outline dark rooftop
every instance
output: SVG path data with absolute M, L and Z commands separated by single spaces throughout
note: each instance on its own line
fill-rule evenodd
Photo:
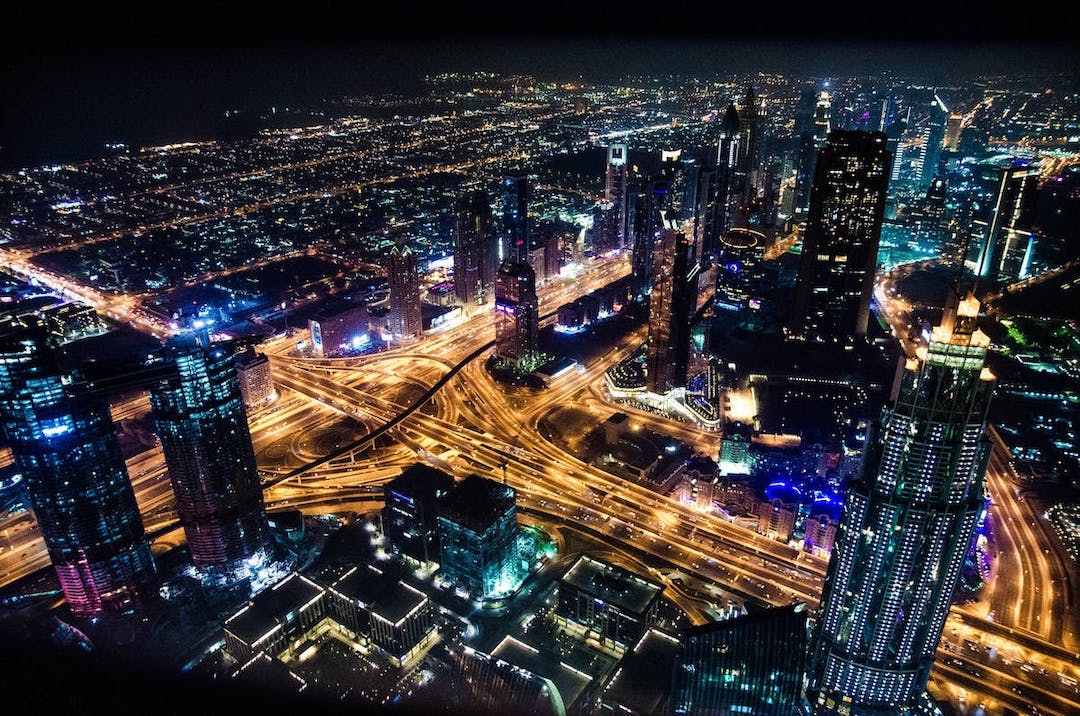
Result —
M 442 471 L 423 463 L 415 463 L 407 468 L 397 477 L 387 483 L 385 489 L 412 499 L 428 500 L 434 499 L 439 493 L 445 493 L 453 487 L 454 481 L 452 476 Z
M 474 474 L 457 483 L 439 502 L 439 515 L 477 533 L 482 532 L 493 524 L 515 504 L 516 493 L 512 488 Z
M 619 670 L 606 687 L 602 701 L 617 712 L 637 714 L 647 714 L 662 713 L 661 707 L 671 688 L 672 682 L 672 672 L 679 643 L 677 639 L 654 629 L 649 629 L 634 648 L 628 652 L 620 664 Z
M 664 589 L 663 585 L 648 580 L 622 568 L 582 555 L 559 581 L 592 595 L 630 614 L 639 615 L 643 614 Z
M 225 628 L 247 644 L 252 644 L 269 632 L 277 625 L 283 622 L 289 613 L 301 610 L 304 606 L 324 593 L 323 587 L 295 572 L 287 579 L 261 592 L 251 599 L 248 605 L 226 620 Z
M 424 594 L 413 588 L 368 566 L 355 568 L 343 576 L 331 586 L 344 597 L 360 602 L 372 612 L 394 625 L 423 603 L 427 598 Z

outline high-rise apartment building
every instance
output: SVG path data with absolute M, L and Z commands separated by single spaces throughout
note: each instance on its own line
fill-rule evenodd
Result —
M 270 370 L 269 358 L 264 354 L 258 353 L 250 346 L 249 349 L 236 355 L 235 362 L 241 395 L 245 407 L 250 410 L 255 410 L 271 403 L 277 396 Z
M 986 417 L 995 379 L 984 365 L 990 341 L 977 327 L 980 303 L 970 295 L 945 313 L 941 325 L 933 328 L 928 344 L 907 362 L 896 403 L 886 409 L 869 447 L 861 474 L 849 484 L 812 641 L 807 693 L 811 714 L 915 714 L 927 709 L 926 686 L 947 613 L 986 498 L 985 473 L 990 453 L 986 430 Z
M 80 617 L 132 612 L 154 588 L 156 570 L 106 399 L 86 389 L 78 374 L 62 370 L 43 328 L 18 326 L 0 335 L 0 421 L 17 469 L 22 474 L 32 510 L 69 608 Z
M 270 555 L 273 540 L 267 522 L 261 486 L 232 354 L 222 347 L 210 345 L 207 332 L 174 336 L 166 346 L 165 357 L 175 365 L 175 372 L 157 382 L 149 391 L 156 432 L 160 439 L 174 493 L 176 509 L 186 537 L 194 567 L 221 573 L 241 567 L 245 561 Z
M 388 315 L 390 333 L 397 337 L 420 337 L 423 327 L 419 286 L 418 259 L 414 251 L 402 240 L 398 240 L 388 255 L 388 274 L 390 311 Z
M 794 336 L 829 342 L 845 342 L 856 336 L 866 336 L 870 312 L 870 303 L 885 205 L 890 159 L 885 147 L 887 139 L 883 133 L 838 130 L 830 133 L 827 145 L 818 155 L 801 257 L 790 329 Z

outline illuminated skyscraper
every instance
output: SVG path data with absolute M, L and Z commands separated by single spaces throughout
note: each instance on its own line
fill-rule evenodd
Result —
M 449 491 L 455 482 L 451 475 L 421 463 L 416 463 L 408 468 L 400 475 L 384 485 L 384 504 L 382 515 L 383 530 L 395 552 L 408 556 L 419 562 L 430 562 L 439 560 L 439 547 L 437 531 L 437 500 Z
M 881 132 L 837 131 L 830 132 L 827 145 L 818 155 L 798 275 L 790 332 L 797 336 L 821 341 L 846 342 L 854 336 L 866 336 L 870 311 L 870 302 L 885 204 L 890 158 L 885 146 L 887 139 Z
M 419 287 L 418 260 L 416 255 L 403 240 L 399 239 L 388 255 L 388 273 L 390 310 L 388 318 L 391 335 L 403 337 L 419 337 L 422 332 L 422 317 Z
M 739 713 L 757 716 L 791 716 L 798 711 L 806 657 L 806 605 L 799 604 L 731 618 L 690 628 L 683 633 L 675 663 L 671 713 L 716 716 Z
M 948 109 L 935 92 L 931 103 L 929 120 L 923 130 L 923 142 L 917 163 L 920 169 L 919 178 L 919 188 L 923 190 L 927 189 L 933 180 L 941 153 L 949 115 Z
M 526 262 L 528 259 L 529 241 L 528 212 L 530 196 L 530 186 L 528 176 L 524 171 L 507 177 L 503 179 L 502 214 L 503 238 L 500 262 L 508 260 Z
M 758 101 L 752 85 L 747 85 L 740 119 L 741 147 L 743 154 L 740 164 L 741 184 L 741 198 L 740 203 L 744 208 L 748 207 L 756 196 L 761 184 L 762 166 L 760 129 Z
M 62 371 L 42 329 L 17 327 L 0 336 L 0 419 L 17 468 L 22 475 L 33 512 L 69 607 L 80 616 L 131 612 L 154 587 L 156 571 L 106 399 L 83 388 L 80 375 Z
M 1034 243 L 1033 223 L 1035 215 L 1039 163 L 1020 159 L 1011 159 L 1000 166 L 993 198 L 988 215 L 972 223 L 981 247 L 976 262 L 976 275 L 990 282 L 1016 280 L 1027 275 Z
M 917 357 L 908 360 L 896 403 L 886 410 L 870 443 L 861 475 L 849 484 L 812 641 L 807 697 L 812 715 L 920 714 L 928 707 L 925 689 L 938 643 L 985 498 L 985 472 L 991 449 L 984 426 L 995 379 L 984 366 L 990 339 L 976 327 L 980 303 L 969 295 L 932 330 L 928 347 L 920 348 Z
M 495 309 L 497 313 L 496 334 L 496 355 L 515 362 L 519 370 L 526 372 L 535 368 L 534 364 L 539 356 L 538 341 L 538 303 L 535 287 L 535 273 L 527 262 L 504 261 L 497 275 L 495 290 Z
M 644 292 L 651 286 L 653 275 L 653 262 L 656 231 L 661 225 L 661 212 L 671 208 L 670 184 L 667 178 L 658 176 L 645 183 L 644 187 L 634 198 L 634 241 L 632 257 L 632 269 L 635 291 Z
M 207 332 L 172 337 L 166 347 L 165 357 L 175 364 L 175 373 L 159 381 L 149 392 L 156 431 L 160 439 L 176 501 L 176 508 L 195 567 L 218 572 L 236 569 L 252 558 L 266 556 L 273 546 L 267 522 L 261 487 L 246 416 L 231 353 L 219 346 L 210 346 Z
M 613 144 L 608 146 L 605 194 L 605 200 L 613 205 L 613 216 L 612 214 L 614 248 L 624 248 L 627 244 L 627 185 L 628 181 L 627 152 L 627 144 Z
M 454 211 L 454 286 L 456 298 L 466 307 L 485 303 L 491 296 L 497 264 L 497 246 L 487 194 L 481 190 L 457 201 Z
M 831 129 L 831 101 L 827 92 L 820 92 L 815 103 L 815 94 L 808 90 L 803 97 L 803 122 L 800 134 L 800 145 L 795 187 L 794 208 L 794 216 L 797 221 L 805 219 L 809 207 L 811 188 L 814 178 L 818 152 L 825 146 L 827 136 Z
M 438 533 L 440 548 L 440 564 L 445 579 L 465 590 L 475 599 L 487 599 L 507 595 L 518 587 L 526 573 L 518 548 L 518 528 L 515 491 L 509 487 L 476 475 L 470 475 L 452 488 L 438 503 Z
M 661 226 L 656 233 L 653 264 L 654 270 L 650 308 L 648 348 L 646 362 L 646 387 L 652 393 L 663 394 L 686 385 L 688 367 L 690 332 L 691 288 L 687 281 L 688 239 L 680 229 L 678 223 L 665 217 Z

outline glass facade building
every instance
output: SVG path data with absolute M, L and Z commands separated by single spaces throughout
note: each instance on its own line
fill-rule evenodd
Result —
M 443 577 L 478 600 L 502 597 L 515 591 L 525 576 L 526 568 L 518 550 L 518 528 L 515 491 L 509 487 L 476 475 L 471 475 L 451 489 L 440 501 L 438 507 L 438 533 Z
M 421 307 L 417 255 L 400 239 L 388 254 L 389 311 L 389 332 L 396 337 L 420 337 L 423 328 Z
M 807 692 L 811 714 L 918 714 L 926 702 L 925 689 L 945 619 L 986 498 L 985 472 L 991 449 L 984 426 L 995 378 L 983 365 L 990 340 L 976 326 L 980 303 L 971 295 L 947 312 L 916 357 L 908 360 L 896 403 L 884 412 L 877 434 L 869 446 L 862 474 L 850 484 L 827 574 L 812 646 Z
M 701 715 L 752 714 L 756 716 L 790 716 L 796 713 L 801 703 L 801 694 L 806 657 L 807 617 L 804 605 L 798 604 L 693 627 L 683 633 L 674 668 L 671 713 Z
M 68 605 L 75 614 L 86 616 L 131 612 L 154 587 L 156 570 L 106 400 L 82 388 L 79 375 L 62 371 L 43 331 L 17 327 L 0 336 L 0 420 L 16 466 L 23 477 L 35 517 Z
M 186 536 L 193 564 L 200 569 L 231 569 L 271 548 L 271 540 L 253 448 L 232 355 L 222 347 L 210 345 L 206 332 L 173 337 L 165 350 L 166 358 L 175 364 L 176 373 L 158 382 L 149 390 L 154 422 L 161 442 L 176 501 L 176 508 Z
M 384 486 L 384 506 L 382 512 L 383 530 L 394 551 L 422 562 L 436 561 L 440 558 L 437 532 L 437 500 L 449 491 L 454 483 L 453 476 L 423 464 L 417 462 Z
M 522 262 L 528 262 L 529 239 L 528 210 L 530 189 L 528 175 L 524 172 L 505 177 L 503 183 L 502 210 L 503 237 L 502 248 L 499 258 L 501 262 L 508 260 Z

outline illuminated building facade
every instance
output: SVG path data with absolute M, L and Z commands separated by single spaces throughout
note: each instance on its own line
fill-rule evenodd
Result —
M 437 500 L 452 488 L 454 480 L 451 475 L 417 462 L 384 486 L 384 506 L 382 512 L 383 530 L 394 551 L 420 562 L 433 562 L 439 560 L 439 549 L 437 523 Z
M 613 144 L 608 146 L 605 191 L 605 201 L 612 204 L 613 248 L 624 248 L 627 244 L 627 225 L 628 149 L 626 144 Z
M 518 527 L 515 490 L 477 475 L 471 475 L 455 486 L 439 501 L 437 523 L 443 577 L 478 600 L 503 597 L 517 589 L 526 573 L 518 550 Z
M 989 213 L 972 223 L 980 241 L 980 251 L 976 261 L 975 272 L 982 279 L 990 281 L 1009 281 L 1023 278 L 1027 275 L 1034 243 L 1033 226 L 1038 188 L 1039 164 L 1020 159 L 1010 159 L 999 167 L 996 185 Z
M 422 334 L 423 324 L 419 286 L 418 259 L 414 251 L 399 239 L 388 255 L 388 274 L 390 311 L 388 315 L 390 333 L 396 337 L 418 337 Z
M 983 367 L 990 339 L 976 327 L 980 303 L 970 295 L 946 314 L 916 358 L 909 359 L 896 403 L 883 413 L 880 428 L 870 445 L 861 475 L 850 482 L 826 579 L 812 645 L 807 694 L 811 714 L 918 714 L 926 705 L 925 689 L 941 634 L 986 495 L 985 472 L 991 450 L 984 426 L 995 378 Z
M 246 408 L 253 410 L 267 405 L 275 399 L 277 394 L 275 389 L 270 370 L 269 360 L 265 354 L 255 352 L 254 348 L 249 348 L 247 351 L 237 354 L 235 360 L 236 368 L 242 400 Z
M 498 357 L 515 362 L 518 369 L 524 372 L 532 369 L 539 356 L 538 341 L 538 302 L 535 285 L 535 274 L 531 266 L 526 262 L 504 261 L 496 277 L 495 298 L 495 310 L 497 314 L 495 351 Z
M 720 238 L 718 250 L 714 305 L 716 309 L 732 311 L 755 310 L 761 307 L 757 294 L 761 277 L 758 269 L 764 261 L 765 235 L 757 231 L 744 228 L 734 228 L 724 233 Z
M 870 305 L 891 160 L 885 146 L 887 137 L 879 132 L 845 131 L 830 132 L 827 145 L 818 155 L 796 287 L 790 332 L 797 337 L 827 342 L 848 342 L 853 336 L 866 336 L 870 312 Z
M 652 293 L 650 299 L 649 336 L 646 363 L 647 390 L 657 394 L 663 394 L 686 385 L 688 367 L 690 334 L 689 317 L 691 298 L 691 289 L 687 281 L 687 261 L 688 241 L 676 222 L 665 220 L 661 228 L 657 230 L 654 245 Z
M 488 195 L 482 191 L 477 191 L 458 201 L 454 210 L 454 289 L 457 300 L 464 306 L 480 305 L 488 301 L 492 291 L 497 263 L 497 247 Z
M 170 339 L 164 354 L 176 367 L 175 373 L 157 382 L 149 391 L 156 432 L 160 439 L 175 497 L 176 510 L 183 528 L 193 564 L 198 569 L 216 571 L 237 569 L 250 559 L 263 557 L 272 550 L 272 538 L 267 522 L 261 486 L 232 354 L 223 348 L 210 345 L 206 331 L 195 334 L 183 334 Z
M 79 375 L 62 371 L 43 329 L 14 328 L 0 337 L 0 420 L 16 466 L 23 479 L 31 507 L 69 608 L 80 617 L 132 612 L 154 587 L 156 570 L 114 427 L 107 400 L 82 388 Z
M 799 709 L 806 656 L 807 615 L 803 603 L 771 609 L 690 628 L 683 633 L 675 661 L 671 713 L 716 716 L 739 713 L 761 716 L 792 716 Z
M 634 243 L 632 253 L 632 272 L 634 279 L 635 292 L 647 292 L 652 284 L 656 231 L 663 225 L 662 213 L 672 208 L 671 199 L 670 184 L 667 178 L 660 176 L 652 179 L 646 183 L 641 192 L 636 195 L 634 205 Z

